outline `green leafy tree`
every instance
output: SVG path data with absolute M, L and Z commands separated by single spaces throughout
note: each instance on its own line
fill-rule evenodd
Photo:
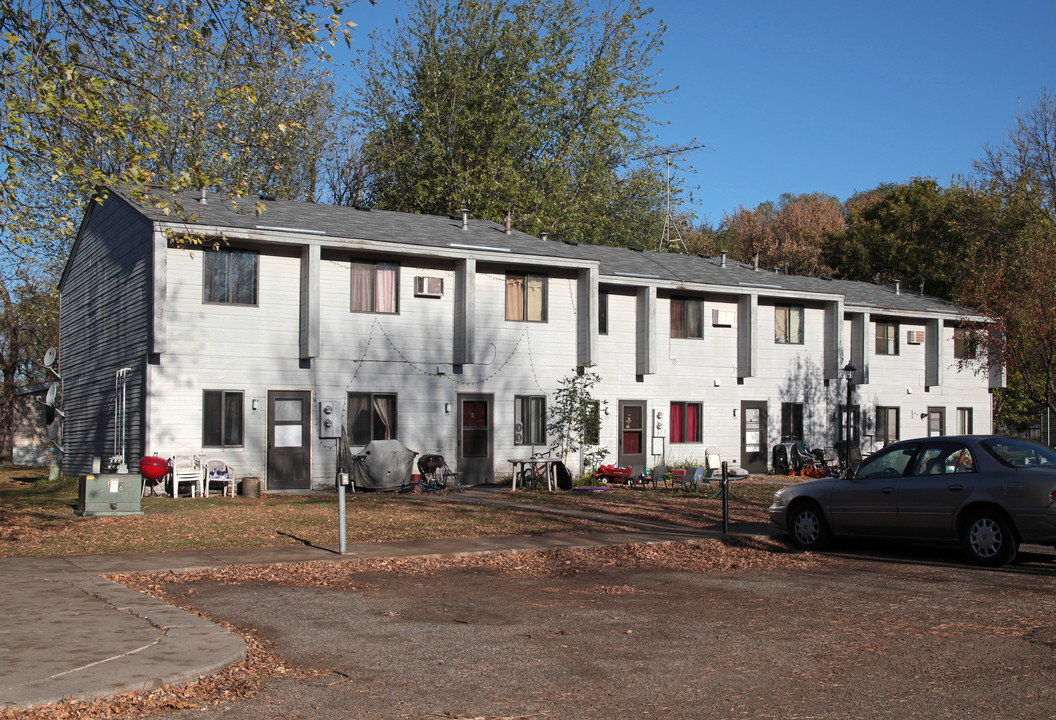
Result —
M 588 364 L 561 380 L 548 411 L 548 436 L 554 439 L 556 452 L 563 461 L 574 453 L 582 451 L 584 473 L 597 466 L 607 453 L 606 449 L 600 445 L 600 419 L 606 403 L 595 399 L 592 394 L 601 377 L 593 366 Z
M 257 104 L 262 95 L 297 103 L 298 82 L 289 73 L 320 52 L 319 42 L 331 43 L 348 30 L 339 23 L 343 2 L 335 0 L 330 19 L 318 17 L 310 3 L 291 0 L 275 3 L 258 0 L 188 2 L 143 0 L 67 0 L 57 3 L 18 3 L 1 0 L 0 21 L 6 43 L 0 61 L 6 103 L 0 117 L 0 207 L 19 202 L 25 175 L 44 171 L 53 181 L 66 181 L 89 191 L 97 186 L 162 184 L 175 191 L 189 187 L 215 187 L 241 194 L 268 177 L 268 165 L 236 173 L 230 164 L 220 173 L 212 162 L 226 153 L 233 158 L 252 147 L 274 167 L 263 146 L 298 128 L 287 120 L 252 108 L 276 109 L 274 103 Z M 274 78 L 293 81 L 280 89 L 268 83 Z M 242 134 L 257 124 L 257 132 Z
M 931 179 L 918 178 L 904 184 L 886 184 L 853 197 L 846 202 L 846 232 L 830 236 L 824 252 L 825 262 L 844 278 L 865 281 L 875 279 L 889 283 L 899 280 L 905 288 L 949 299 L 955 295 L 972 260 L 974 235 L 969 226 L 976 208 L 976 197 L 963 186 L 944 189 Z
M 535 234 L 545 231 L 570 241 L 639 245 L 663 224 L 664 179 L 655 160 L 632 163 L 629 158 L 646 156 L 652 141 L 647 105 L 661 97 L 652 66 L 662 46 L 663 24 L 649 31 L 643 27 L 648 13 L 635 0 L 597 7 L 585 0 L 471 0 L 464 2 L 418 0 L 410 7 L 409 17 L 387 36 L 373 35 L 373 49 L 358 60 L 362 82 L 353 111 L 365 138 L 363 152 L 368 169 L 367 198 L 382 208 L 444 215 L 466 206 L 477 216 L 499 220 L 512 208 L 517 226 Z
M 318 17 L 312 4 L 286 0 L 277 4 L 260 0 L 186 2 L 134 0 L 64 0 L 54 3 L 0 1 L 0 24 L 4 39 L 0 60 L 5 102 L 0 117 L 0 241 L 6 252 L 0 260 L 0 395 L 0 444 L 10 447 L 10 401 L 19 386 L 44 378 L 33 364 L 44 348 L 57 343 L 57 303 L 54 286 L 89 197 L 100 187 L 131 187 L 139 198 L 178 214 L 188 212 L 166 196 L 189 187 L 208 187 L 240 195 L 261 190 L 310 199 L 316 194 L 316 155 L 327 137 L 333 111 L 333 86 L 322 66 L 326 48 L 348 31 L 340 22 L 343 0 L 335 1 L 330 18 Z

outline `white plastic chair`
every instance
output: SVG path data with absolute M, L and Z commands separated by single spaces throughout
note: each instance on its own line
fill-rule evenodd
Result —
M 200 455 L 187 452 L 179 452 L 170 459 L 172 467 L 172 494 L 174 498 L 179 496 L 179 487 L 181 483 L 187 483 L 191 485 L 191 498 L 204 494 L 205 466 Z
M 209 498 L 210 486 L 214 484 L 221 484 L 221 495 L 235 497 L 235 481 L 234 474 L 224 460 L 214 459 L 205 460 L 204 496 Z

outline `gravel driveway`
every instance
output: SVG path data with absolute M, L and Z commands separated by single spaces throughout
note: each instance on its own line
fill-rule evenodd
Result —
M 305 588 L 246 578 L 234 585 L 211 581 L 168 584 L 168 590 L 212 617 L 246 628 L 273 643 L 288 669 L 267 681 L 262 692 L 248 700 L 179 712 L 170 718 L 241 718 L 679 718 L 1052 718 L 1056 712 L 1056 553 L 1028 546 L 1017 564 L 995 572 L 966 566 L 957 551 L 857 544 L 799 565 L 736 563 L 719 571 L 696 571 L 661 559 L 670 550 L 652 548 L 656 562 L 582 563 L 553 554 L 545 572 L 523 555 L 488 563 L 433 568 L 429 573 L 369 570 L 347 579 Z M 714 552 L 715 545 L 703 544 L 698 552 Z

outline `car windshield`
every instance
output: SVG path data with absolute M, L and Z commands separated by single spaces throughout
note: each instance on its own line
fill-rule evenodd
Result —
M 885 478 L 898 477 L 903 475 L 909 463 L 919 448 L 919 443 L 883 451 L 871 457 L 859 465 L 854 475 L 855 479 Z
M 980 443 L 988 452 L 1005 465 L 1016 467 L 1056 466 L 1056 450 L 1028 441 L 1004 438 L 991 438 L 984 440 Z

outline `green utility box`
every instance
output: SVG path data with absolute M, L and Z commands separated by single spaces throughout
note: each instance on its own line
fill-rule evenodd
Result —
M 135 514 L 142 514 L 141 505 L 143 483 L 140 474 L 91 474 L 80 481 L 79 488 L 77 514 L 84 516 L 105 516 Z

